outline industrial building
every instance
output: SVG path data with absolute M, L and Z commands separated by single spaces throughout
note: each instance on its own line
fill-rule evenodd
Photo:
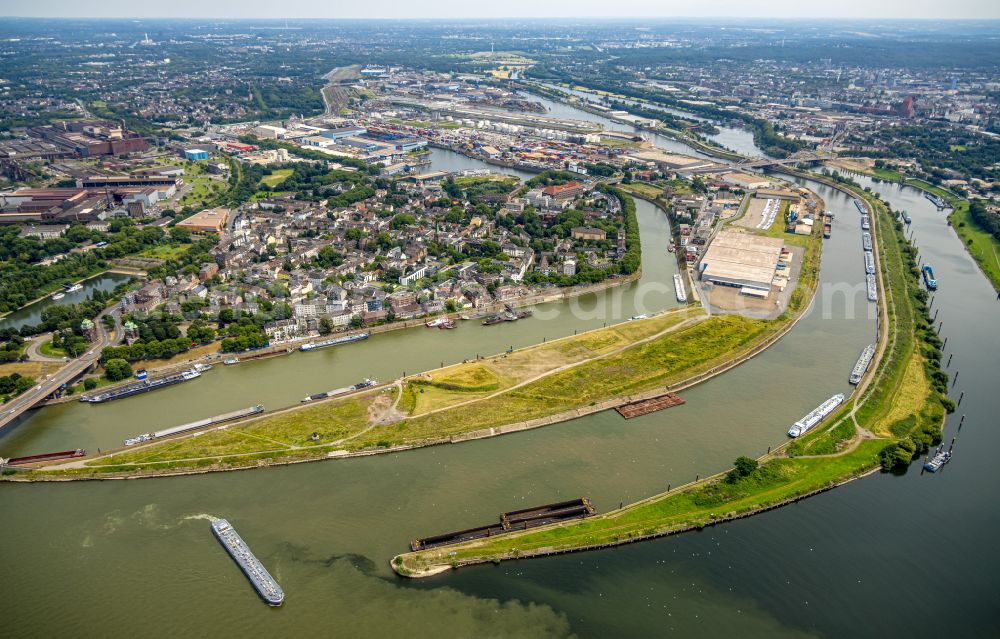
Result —
M 700 280 L 724 286 L 739 288 L 741 294 L 766 298 L 770 292 L 782 253 L 783 243 L 782 239 L 760 236 L 728 229 L 720 232 L 709 246 L 700 263 Z
M 184 152 L 184 156 L 186 160 L 191 161 L 207 161 L 209 156 L 208 151 L 201 149 L 186 149 Z
M 126 129 L 123 123 L 117 124 L 101 121 L 66 121 L 47 126 L 32 127 L 28 132 L 31 136 L 45 140 L 59 147 L 69 150 L 81 157 L 88 157 L 104 155 L 118 155 L 149 150 L 150 146 L 139 134 Z
M 231 212 L 229 209 L 221 208 L 208 209 L 197 213 L 177 223 L 178 227 L 186 228 L 191 231 L 196 232 L 209 232 L 220 233 L 224 228 Z

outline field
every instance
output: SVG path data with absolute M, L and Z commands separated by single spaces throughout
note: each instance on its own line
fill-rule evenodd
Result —
M 148 248 L 137 254 L 142 257 L 158 259 L 167 260 L 177 259 L 185 253 L 191 248 L 191 244 L 163 244 Z
M 272 175 L 268 175 L 261 179 L 261 184 L 265 185 L 272 188 L 276 186 L 292 175 L 294 169 L 277 169 L 272 171 Z

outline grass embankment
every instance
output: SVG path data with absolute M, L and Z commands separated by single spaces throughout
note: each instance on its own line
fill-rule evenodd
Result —
M 950 200 L 953 209 L 948 218 L 949 222 L 960 238 L 968 251 L 996 290 L 1000 292 L 1000 242 L 991 234 L 979 227 L 970 214 L 968 200 Z
M 939 356 L 926 316 L 925 294 L 918 288 L 912 250 L 884 205 L 871 197 L 865 197 L 875 213 L 880 262 L 885 287 L 881 302 L 889 313 L 889 344 L 853 416 L 847 406 L 824 427 L 806 435 L 789 447 L 796 456 L 787 456 L 780 450 L 761 458 L 761 465 L 745 476 L 719 475 L 586 520 L 556 524 L 529 531 L 400 555 L 393 560 L 393 567 L 400 575 L 421 576 L 462 565 L 607 546 L 687 530 L 771 508 L 834 486 L 875 469 L 886 456 L 911 459 L 910 443 L 937 437 L 943 417 L 942 382 L 936 363 Z

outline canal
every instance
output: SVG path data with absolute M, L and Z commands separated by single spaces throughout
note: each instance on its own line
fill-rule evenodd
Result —
M 470 568 L 413 583 L 395 577 L 386 563 L 414 537 L 484 523 L 509 509 L 587 494 L 601 512 L 728 466 L 737 454 L 757 454 L 785 440 L 786 426 L 827 397 L 850 389 L 845 380 L 861 348 L 874 338 L 874 317 L 864 297 L 861 241 L 856 210 L 849 199 L 822 185 L 809 183 L 836 215 L 833 237 L 824 246 L 820 290 L 807 315 L 776 346 L 738 368 L 684 393 L 686 405 L 625 422 L 613 411 L 506 437 L 377 457 L 170 479 L 0 486 L 0 505 L 9 515 L 0 535 L 7 584 L 0 611 L 11 636 L 106 633 L 109 628 L 138 628 L 142 636 L 269 634 L 278 635 L 412 636 L 414 631 L 445 636 L 719 636 L 763 637 L 927 635 L 997 635 L 995 580 L 998 478 L 990 458 L 1000 436 L 989 426 L 1000 405 L 991 388 L 1000 349 L 994 335 L 999 310 L 993 292 L 933 206 L 908 190 L 885 193 L 894 204 L 910 211 L 921 252 L 933 260 L 942 287 L 936 303 L 961 377 L 954 392 L 968 392 L 958 413 L 968 413 L 954 461 L 938 476 L 920 476 L 917 466 L 901 477 L 878 475 L 774 512 L 694 533 L 604 551 Z M 453 332 L 421 329 L 378 335 L 364 343 L 217 369 L 179 387 L 100 406 L 71 405 L 41 410 L 0 442 L 3 452 L 117 442 L 127 435 L 259 402 L 271 407 L 292 403 L 304 395 L 375 374 L 383 379 L 510 346 L 516 347 L 674 305 L 669 280 L 676 266 L 663 248 L 668 229 L 662 212 L 640 201 L 638 211 L 643 243 L 643 279 L 631 286 L 540 308 L 535 319 L 493 327 L 463 324 Z M 281 584 L 288 598 L 278 611 L 264 606 L 208 531 L 207 515 L 228 517 Z
M 55 300 L 50 296 L 15 311 L 0 319 L 0 328 L 20 328 L 26 325 L 34 325 L 41 322 L 42 311 L 49 306 L 79 303 L 86 300 L 96 291 L 111 292 L 118 284 L 129 281 L 130 276 L 122 274 L 108 272 L 88 279 L 82 282 L 83 289 L 70 293 L 64 293 L 64 298 Z

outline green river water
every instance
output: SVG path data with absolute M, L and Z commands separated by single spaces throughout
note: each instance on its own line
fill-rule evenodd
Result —
M 208 636 L 355 637 L 742 636 L 997 636 L 997 475 L 991 453 L 998 443 L 992 418 L 1000 409 L 995 388 L 998 301 L 938 212 L 913 191 L 881 186 L 894 204 L 909 209 L 922 250 L 932 261 L 942 287 L 935 300 L 961 378 L 954 392 L 968 392 L 958 413 L 969 413 L 953 461 L 939 476 L 920 476 L 918 465 L 902 476 L 876 475 L 775 512 L 693 533 L 609 550 L 468 568 L 416 582 L 396 577 L 387 563 L 415 537 L 493 521 L 501 511 L 586 495 L 601 512 L 727 467 L 738 454 L 755 455 L 785 440 L 788 425 L 834 393 L 850 391 L 846 379 L 860 349 L 874 338 L 875 322 L 864 294 L 862 252 L 857 212 L 845 196 L 812 183 L 836 215 L 833 237 L 825 242 L 820 290 L 807 316 L 773 348 L 734 370 L 685 392 L 686 405 L 625 422 L 613 411 L 511 436 L 390 455 L 237 472 L 152 480 L 0 485 L 0 553 L 4 574 L 0 612 L 6 636 Z M 214 369 L 193 382 L 103 405 L 68 404 L 37 411 L 0 439 L 3 455 L 118 445 L 124 437 L 258 403 L 274 409 L 369 376 L 387 379 L 481 354 L 493 353 L 674 306 L 667 222 L 662 212 L 641 200 L 637 205 L 643 246 L 643 276 L 640 282 L 581 299 L 538 307 L 535 318 L 489 328 L 467 321 L 451 332 L 420 328 L 377 335 L 362 343 Z M 280 610 L 264 605 L 209 531 L 209 516 L 228 517 L 288 595 Z

